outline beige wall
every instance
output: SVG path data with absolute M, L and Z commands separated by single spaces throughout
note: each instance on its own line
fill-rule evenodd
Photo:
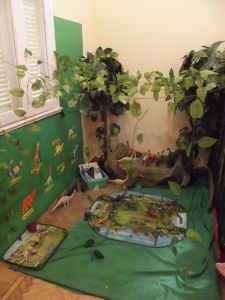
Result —
M 54 0 L 56 15 L 71 19 L 80 22 L 84 25 L 84 32 L 85 50 L 93 51 L 100 45 L 103 47 L 111 47 L 120 54 L 119 58 L 126 69 L 133 73 L 139 70 L 143 72 L 146 71 L 159 70 L 167 74 L 171 67 L 176 71 L 178 71 L 183 56 L 192 49 L 199 49 L 201 45 L 208 45 L 212 42 L 225 39 L 225 0 L 187 0 L 115 0 Z M 137 133 L 144 132 L 145 142 L 143 145 L 134 144 L 136 149 L 143 150 L 150 148 L 154 151 L 158 151 L 168 147 L 174 147 L 177 134 L 177 129 L 181 127 L 181 117 L 179 116 L 172 120 L 167 117 L 165 101 L 161 98 L 157 104 L 153 100 L 147 99 L 139 99 L 144 111 L 148 108 L 150 108 L 149 112 L 140 124 Z M 122 132 L 120 135 L 120 140 L 132 140 L 133 129 L 136 121 L 128 113 L 125 118 L 121 118 Z
M 89 40 L 91 36 L 89 33 L 89 31 L 91 27 L 90 23 L 91 21 L 91 0 L 52 0 L 53 2 L 54 16 L 55 16 L 76 22 L 82 24 L 83 38 L 83 47 L 84 55 L 88 50 L 88 45 L 92 42 Z

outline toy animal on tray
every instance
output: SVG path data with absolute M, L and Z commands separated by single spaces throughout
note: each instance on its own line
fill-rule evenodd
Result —
M 75 194 L 76 190 L 77 189 L 74 189 L 71 195 L 65 195 L 60 198 L 57 202 L 55 206 L 51 209 L 51 212 L 54 212 L 57 208 L 62 206 L 65 207 L 69 206 L 70 202 Z

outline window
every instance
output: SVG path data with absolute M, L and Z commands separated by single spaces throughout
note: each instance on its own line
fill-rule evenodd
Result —
M 42 118 L 61 111 L 59 99 L 48 96 L 44 106 L 36 108 L 33 105 L 43 93 L 42 88 L 33 91 L 30 87 L 36 80 L 44 74 L 51 77 L 52 72 L 54 71 L 55 66 L 54 49 L 55 51 L 52 7 L 52 0 L 0 0 L 0 125 L 2 129 L 11 130 L 22 126 Z M 16 74 L 16 66 L 25 64 L 28 69 L 25 76 L 19 80 Z M 11 89 L 18 87 L 25 91 L 23 98 L 13 96 L 9 93 Z M 26 114 L 22 118 L 17 116 L 13 111 L 18 109 L 25 110 Z

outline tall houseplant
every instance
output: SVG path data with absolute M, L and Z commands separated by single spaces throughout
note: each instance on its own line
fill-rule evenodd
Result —
M 101 147 L 103 154 L 104 160 L 107 159 L 109 148 L 109 142 L 108 137 L 117 135 L 120 131 L 120 126 L 115 123 L 108 125 L 108 114 L 110 113 L 116 116 L 122 115 L 125 110 L 130 110 L 130 97 L 133 97 L 138 91 L 138 83 L 141 76 L 139 73 L 137 76 L 130 76 L 129 73 L 124 71 L 121 63 L 117 60 L 118 54 L 110 48 L 103 49 L 99 47 L 94 54 L 88 52 L 87 57 L 82 57 L 79 64 L 77 64 L 74 70 L 74 75 L 72 79 L 75 84 L 80 86 L 80 90 L 77 95 L 77 99 L 80 103 L 80 109 L 91 121 L 95 122 L 100 117 L 101 124 L 96 131 L 96 136 L 102 143 Z
M 221 115 L 225 89 L 225 50 L 219 52 L 218 48 L 223 42 L 219 41 L 208 47 L 204 47 L 198 51 L 193 50 L 188 54 L 184 58 L 179 74 L 175 74 L 171 68 L 168 78 L 158 71 L 143 74 L 146 81 L 140 88 L 140 92 L 144 95 L 147 91 L 152 90 L 154 99 L 158 101 L 159 93 L 163 90 L 165 94 L 165 98 L 168 103 L 168 114 L 175 114 L 178 110 L 186 113 L 190 123 L 189 127 L 181 128 L 177 142 L 177 147 L 185 151 L 187 156 L 191 157 L 193 161 L 199 156 L 199 149 L 207 149 L 215 144 L 218 136 L 218 126 Z

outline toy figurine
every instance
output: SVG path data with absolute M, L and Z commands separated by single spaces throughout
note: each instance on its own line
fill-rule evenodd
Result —
M 63 196 L 58 200 L 56 204 L 51 210 L 52 212 L 56 211 L 54 210 L 61 206 L 67 207 L 72 199 L 76 191 L 76 189 L 74 189 L 72 194 L 70 196 L 68 195 Z
M 154 153 L 153 153 L 149 150 L 148 149 L 148 153 L 144 155 L 143 160 L 143 164 L 146 166 L 151 162 L 157 159 L 157 155 Z

